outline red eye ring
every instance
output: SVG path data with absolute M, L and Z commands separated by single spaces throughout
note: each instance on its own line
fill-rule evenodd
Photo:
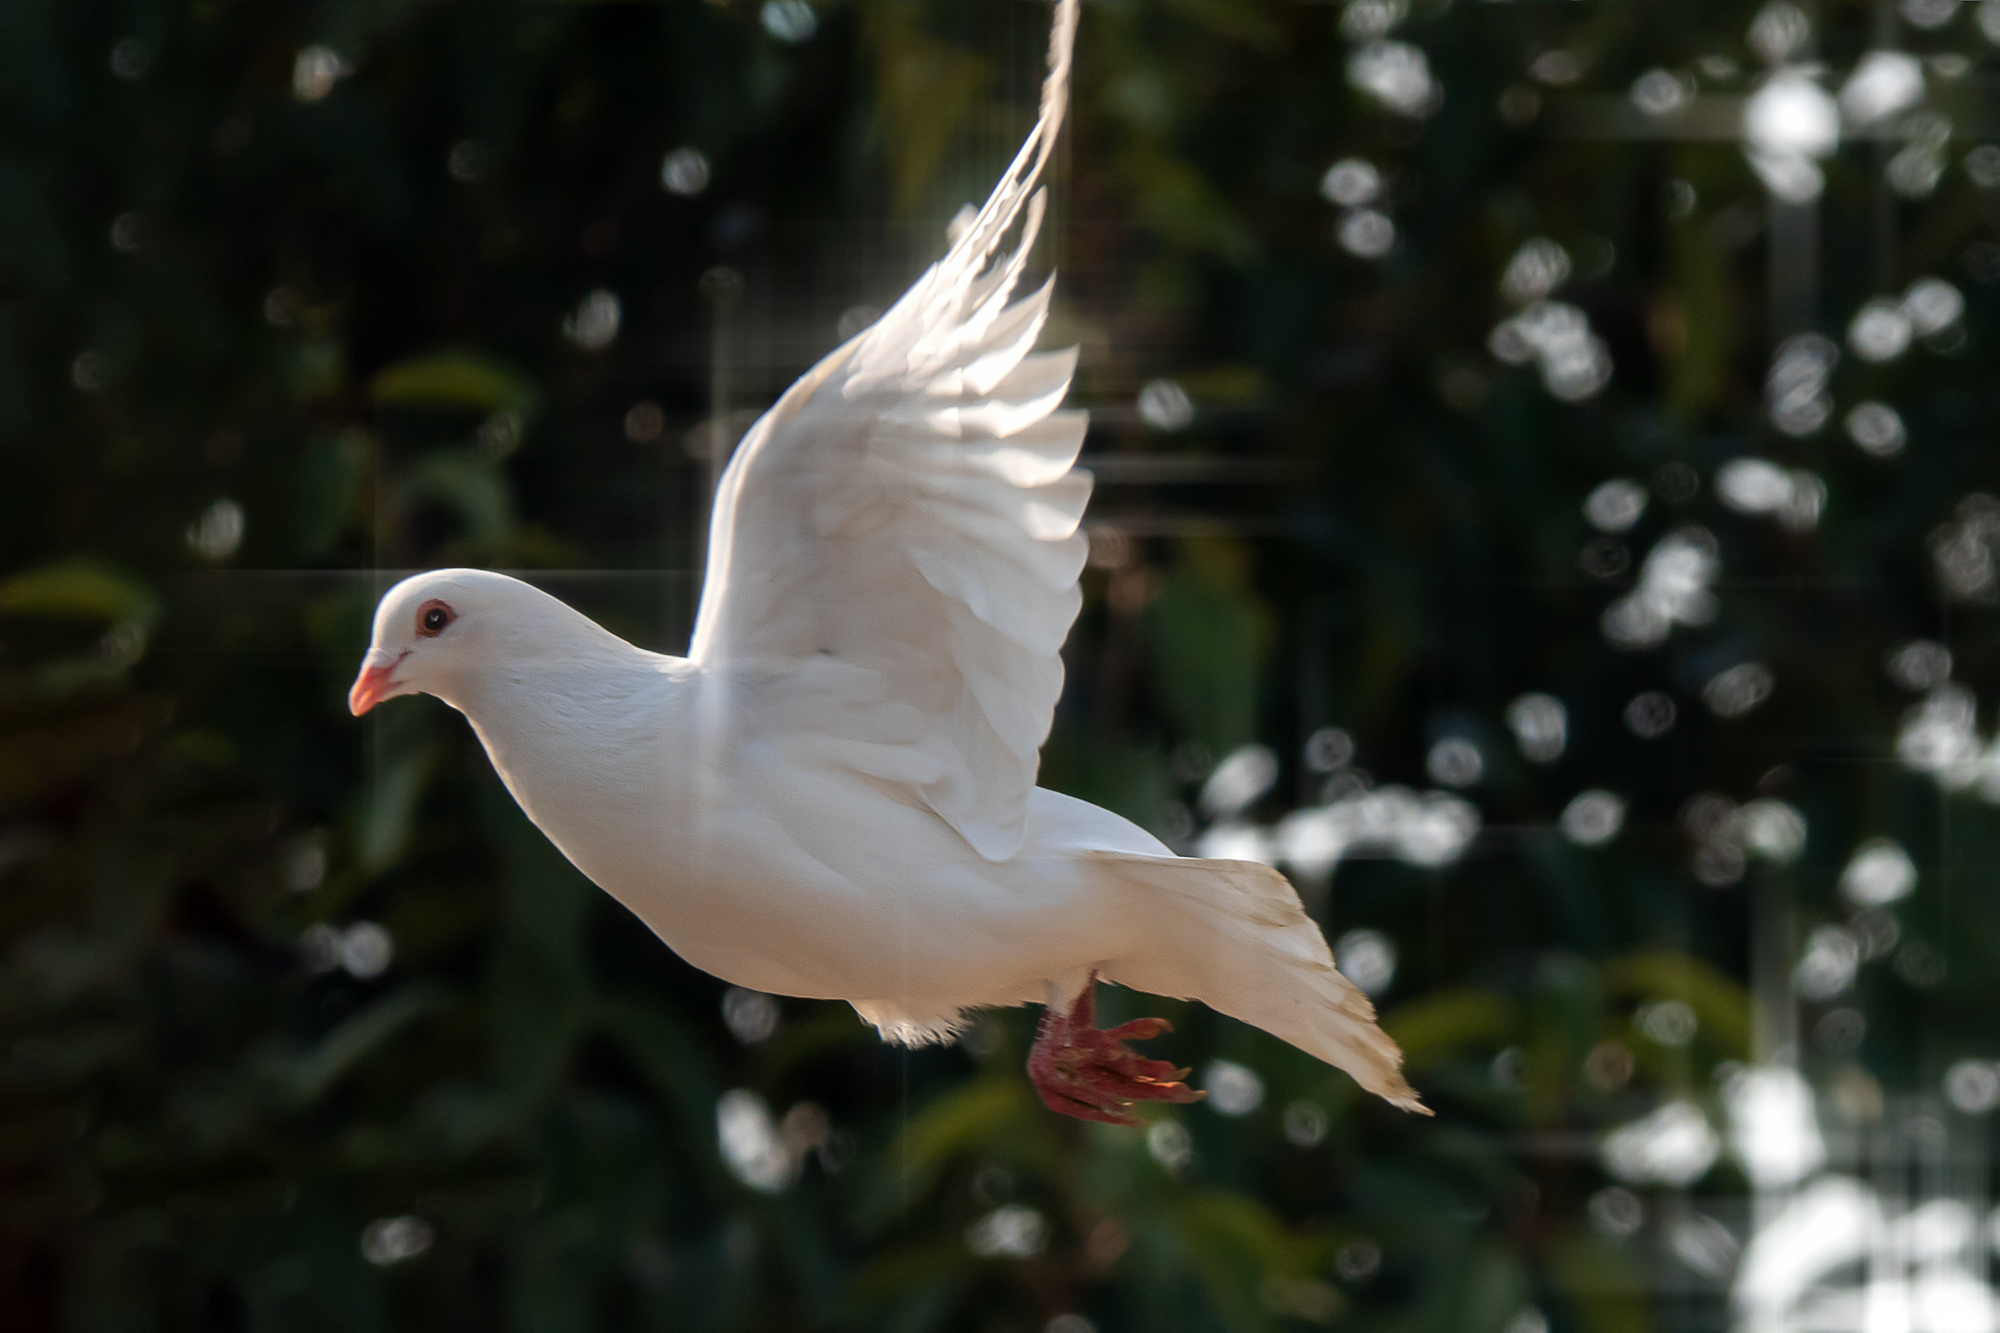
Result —
M 456 619 L 456 612 L 446 603 L 437 599 L 430 599 L 418 608 L 416 633 L 422 637 L 436 637 Z

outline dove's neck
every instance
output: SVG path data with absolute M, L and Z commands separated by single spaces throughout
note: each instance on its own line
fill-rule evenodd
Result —
M 610 890 L 641 864 L 655 866 L 681 852 L 677 840 L 687 837 L 695 765 L 690 763 L 693 702 L 698 673 L 690 662 L 641 650 L 593 626 L 596 633 L 555 650 L 522 657 L 468 685 L 465 698 L 451 701 L 465 713 L 503 781 L 529 818 L 589 877 Z

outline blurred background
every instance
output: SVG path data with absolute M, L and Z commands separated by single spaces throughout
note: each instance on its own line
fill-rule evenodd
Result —
M 947 219 L 984 194 L 1032 120 L 1050 9 L 1024 0 L 317 0 L 16 0 L 0 6 L 0 1324 L 11 1330 L 920 1330 L 1984 1333 L 2000 1327 L 1988 1152 L 2000 1090 L 2000 809 L 2000 498 L 1993 351 L 2000 327 L 2000 3 L 1090 0 L 1041 261 L 1062 274 L 1047 345 L 1081 344 L 1093 551 L 1043 783 L 1117 808 L 1189 852 L 1272 860 L 1295 879 L 1350 977 L 1374 994 L 1436 1119 L 1402 1116 L 1276 1039 L 1200 1010 L 1107 990 L 1106 1021 L 1160 1011 L 1209 1098 L 1125 1131 L 1047 1114 L 1020 1072 L 1035 1013 L 992 1013 L 949 1049 L 891 1051 L 845 1007 L 732 991 L 676 959 L 525 824 L 458 715 L 420 699 L 354 721 L 343 708 L 377 594 L 403 571 L 460 563 L 516 570 L 647 647 L 684 648 L 712 478 L 753 416 L 941 253 Z

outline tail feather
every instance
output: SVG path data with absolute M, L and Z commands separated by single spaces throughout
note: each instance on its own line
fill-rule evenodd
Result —
M 1196 1000 L 1268 1032 L 1347 1072 L 1364 1088 L 1404 1109 L 1429 1114 L 1401 1074 L 1402 1052 L 1380 1028 L 1368 997 L 1337 971 L 1323 935 L 1304 910 L 1292 885 L 1273 868 L 1252 862 L 1094 852 L 1090 861 L 1158 906 L 1156 948 L 1141 956 L 1106 961 L 1106 976 L 1135 989 Z

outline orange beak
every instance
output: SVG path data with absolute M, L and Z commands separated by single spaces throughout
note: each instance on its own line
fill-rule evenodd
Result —
M 386 650 L 371 648 L 365 656 L 359 673 L 349 693 L 348 700 L 351 713 L 357 717 L 366 713 L 378 703 L 395 693 L 398 683 L 392 679 L 392 673 L 407 654 L 391 655 Z

